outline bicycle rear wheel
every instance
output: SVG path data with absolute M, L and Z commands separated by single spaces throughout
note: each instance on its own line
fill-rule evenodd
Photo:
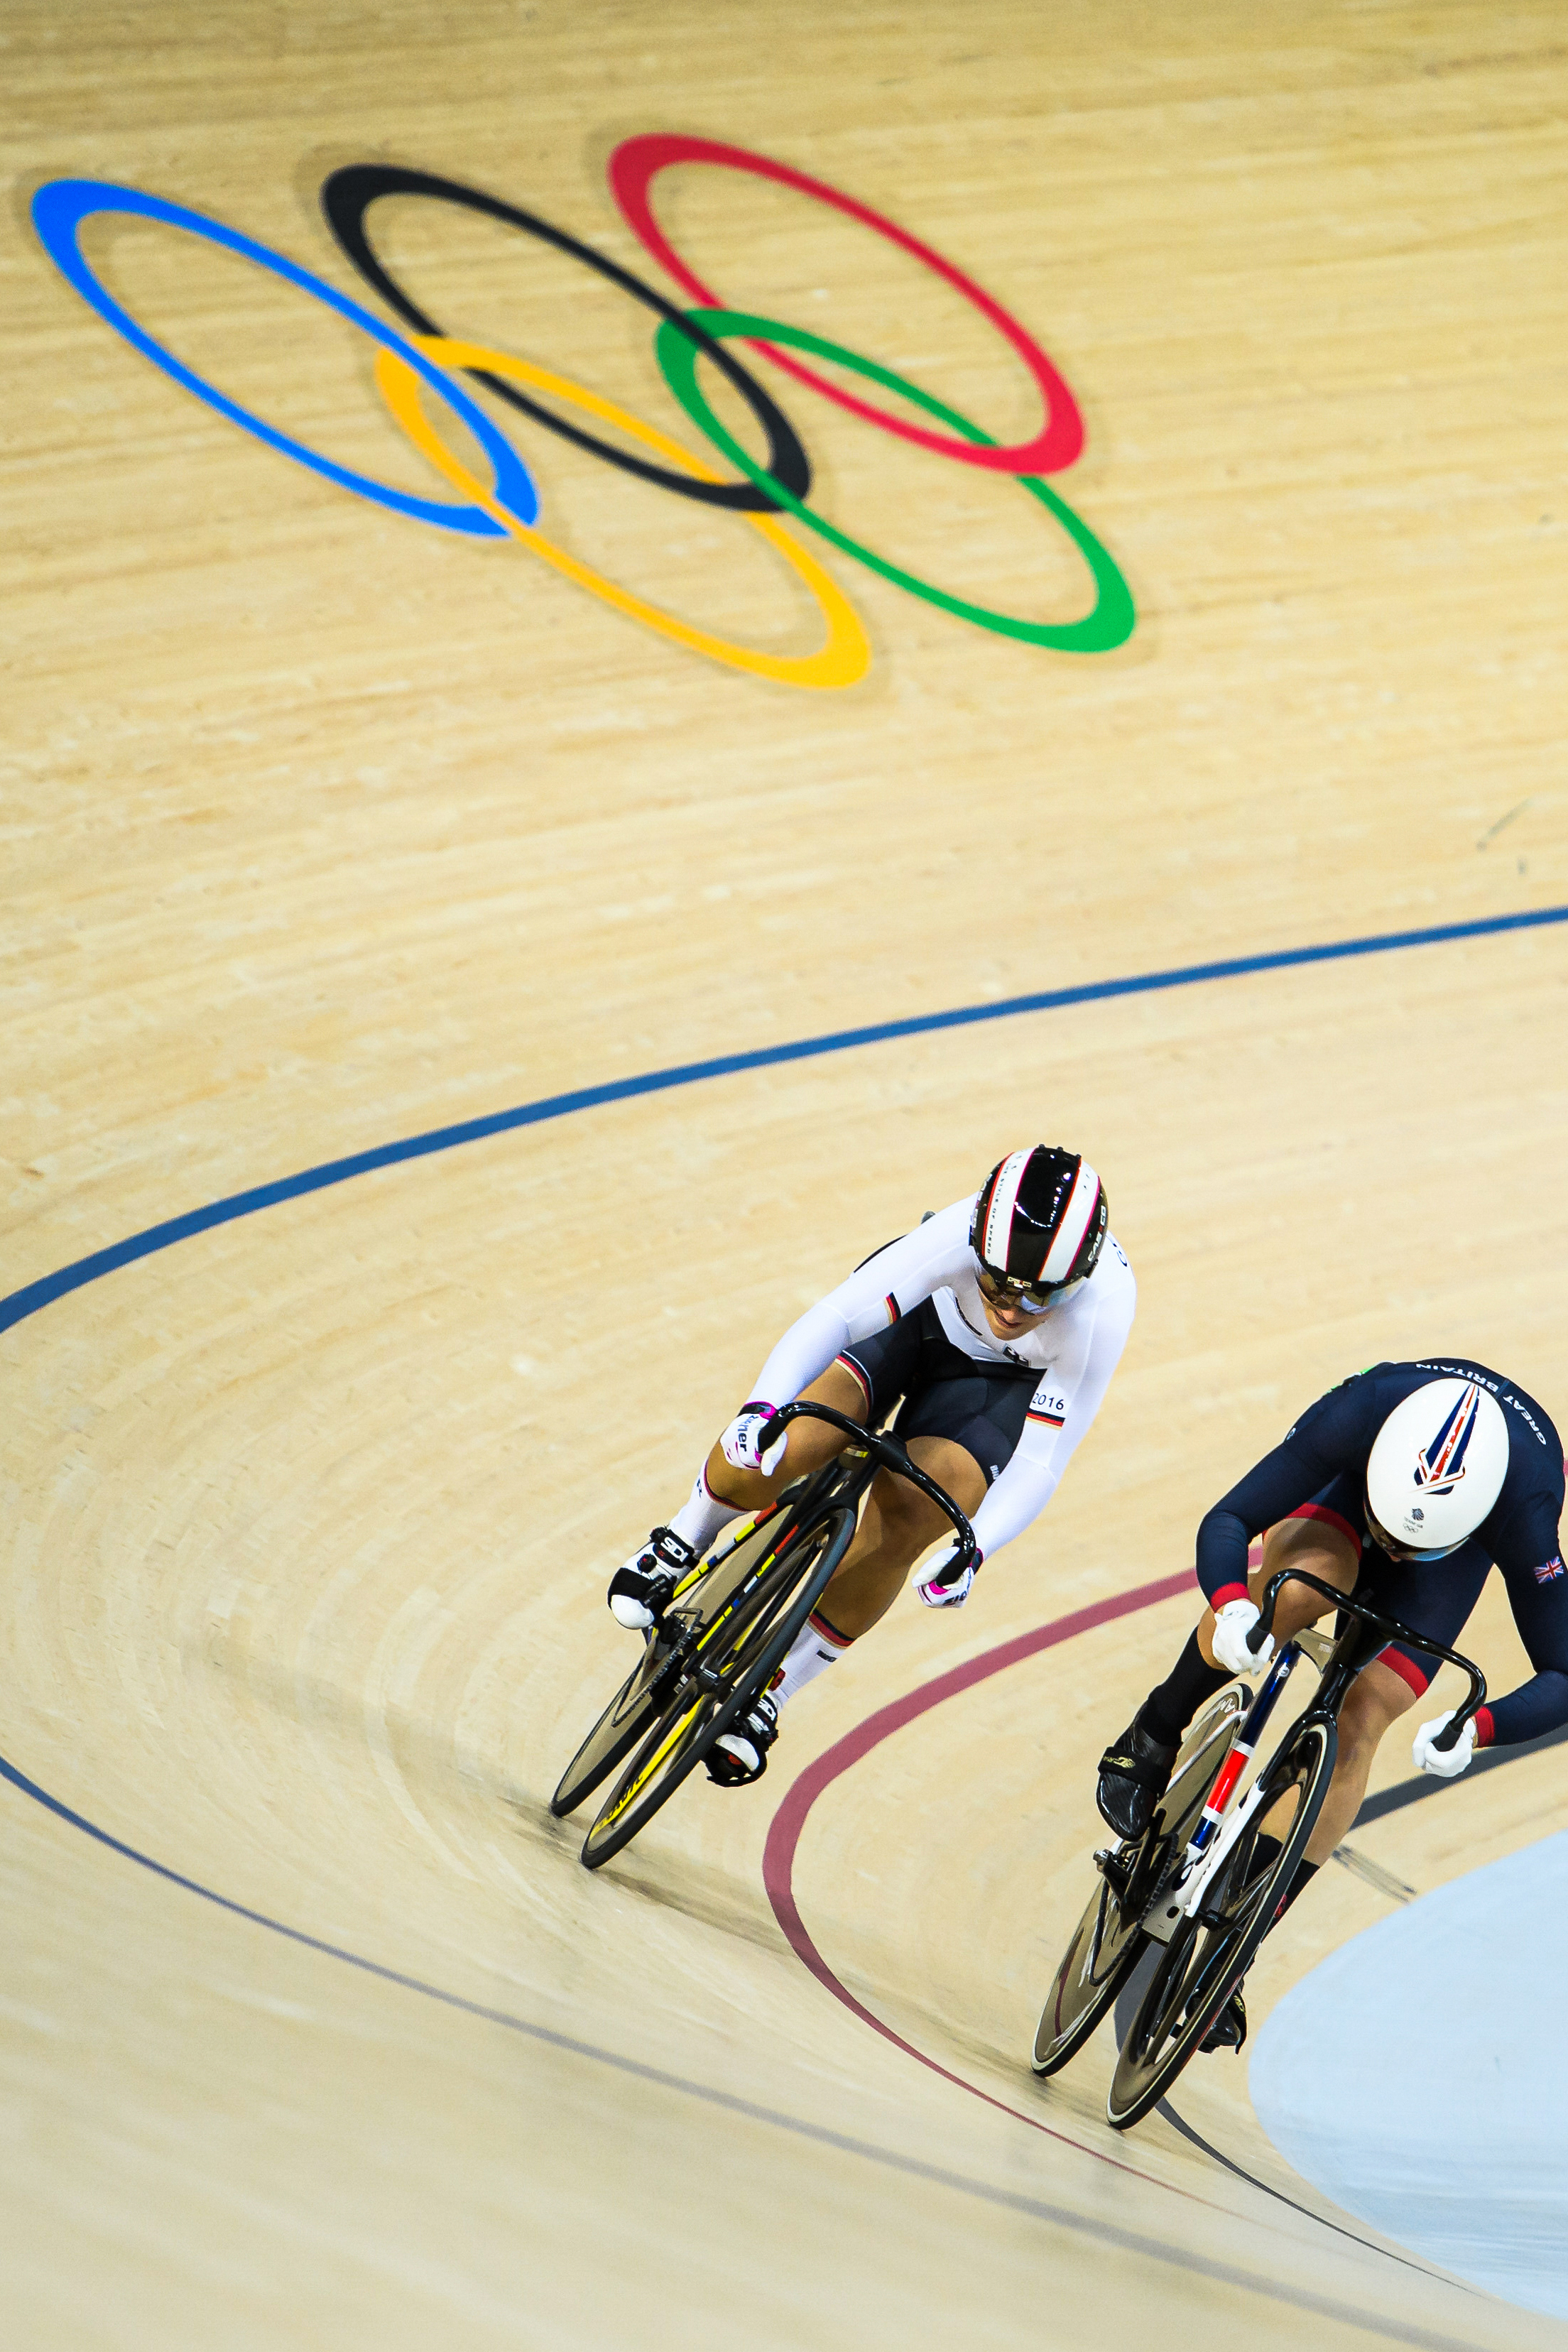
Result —
M 1145 1940 L 1137 1916 L 1125 1912 L 1109 1877 L 1102 1876 L 1100 1885 L 1087 1906 L 1060 1963 L 1037 2027 L 1031 2058 L 1033 2072 L 1044 2077 L 1058 2072 L 1084 2045 L 1111 2005 Z
M 558 1818 L 572 1812 L 642 1737 L 658 1716 L 670 1654 L 666 1649 L 661 1662 L 655 1641 L 648 1641 L 642 1659 L 605 1710 L 568 1765 L 550 1801 L 550 1811 Z
M 847 1549 L 857 1524 L 854 1509 L 844 1505 L 783 1531 L 775 1549 L 705 1625 L 685 1656 L 682 1670 L 658 1717 L 617 1780 L 584 1839 L 581 1859 L 590 1868 L 600 1867 L 637 1835 L 775 1672 Z
M 1333 1770 L 1337 1741 L 1332 1723 L 1308 1718 L 1260 1775 L 1261 1800 L 1194 1916 L 1179 1923 L 1146 1988 L 1123 2041 L 1108 2098 L 1108 2120 L 1117 2129 L 1128 2129 L 1157 2105 L 1190 2059 L 1247 1968 L 1276 1915 L 1320 1813 Z M 1257 1850 L 1262 1822 L 1282 1805 L 1285 1820 L 1269 1833 L 1282 1839 L 1279 1853 L 1259 1867 Z
M 1087 2042 L 1112 2004 L 1146 1944 L 1141 1920 L 1163 1876 L 1184 1849 L 1231 1743 L 1233 1727 L 1244 1703 L 1242 1693 L 1226 1692 L 1219 1706 L 1199 1723 L 1190 1759 L 1177 1769 L 1143 1840 L 1125 1843 L 1101 1864 L 1101 1884 L 1089 1901 L 1063 1957 L 1040 2016 L 1030 2057 L 1034 2073 L 1044 2077 L 1058 2072 Z

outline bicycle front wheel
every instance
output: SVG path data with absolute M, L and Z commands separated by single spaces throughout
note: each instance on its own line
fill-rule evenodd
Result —
M 585 1837 L 581 1859 L 589 1868 L 600 1867 L 636 1836 L 774 1674 L 843 1558 L 855 1531 L 856 1514 L 844 1506 L 808 1524 L 784 1530 L 775 1550 L 704 1628 L 683 1663 L 683 1670 L 659 1717 L 614 1787 Z
M 1205 1894 L 1194 1916 L 1178 1922 L 1161 1962 L 1154 1969 L 1123 2041 L 1108 2098 L 1107 2117 L 1114 2128 L 1128 2129 L 1154 2107 L 1183 2070 L 1248 1966 L 1274 1918 L 1317 1821 L 1332 1776 L 1337 1741 L 1332 1723 L 1308 1718 L 1262 1772 L 1259 1801 L 1227 1859 Z M 1260 1864 L 1257 1846 L 1264 1821 L 1273 1817 L 1279 1851 Z

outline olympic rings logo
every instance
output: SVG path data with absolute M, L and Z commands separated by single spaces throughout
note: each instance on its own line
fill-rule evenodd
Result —
M 321 187 L 322 212 L 342 254 L 402 327 L 395 326 L 286 256 L 199 212 L 115 183 L 60 178 L 38 189 L 31 207 L 38 237 L 61 273 L 115 331 L 187 391 L 275 450 L 360 497 L 430 526 L 481 539 L 513 539 L 589 593 L 672 641 L 743 672 L 805 688 L 847 688 L 867 673 L 871 652 L 859 615 L 810 546 L 786 527 L 785 519 L 910 594 L 984 630 L 1032 645 L 1081 653 L 1110 651 L 1130 636 L 1136 614 L 1125 580 L 1103 544 L 1044 478 L 1071 467 L 1083 446 L 1081 418 L 1068 386 L 1028 331 L 972 278 L 892 220 L 826 184 L 752 151 L 697 138 L 650 133 L 624 142 L 609 160 L 608 184 L 625 221 L 691 303 L 683 309 L 641 278 L 538 215 L 458 182 L 395 165 L 358 164 L 333 172 Z M 656 219 L 650 195 L 658 174 L 682 163 L 718 166 L 774 182 L 835 209 L 921 263 L 972 305 L 1026 363 L 1041 394 L 1045 421 L 1030 440 L 1002 447 L 974 422 L 893 370 L 825 337 L 752 311 L 729 309 L 678 254 Z M 131 215 L 163 223 L 242 257 L 328 307 L 375 342 L 375 384 L 391 415 L 458 499 L 424 499 L 340 465 L 239 405 L 161 345 L 107 290 L 80 251 L 81 225 L 97 214 Z M 872 425 L 952 461 L 1010 478 L 1061 527 L 1083 558 L 1094 589 L 1093 609 L 1078 622 L 1038 622 L 973 603 L 909 572 L 840 529 L 811 506 L 812 467 L 799 434 L 730 344 L 758 352 L 793 380 Z M 654 354 L 674 398 L 707 442 L 743 478 L 731 479 L 647 421 L 546 368 L 474 341 L 447 337 L 398 284 L 370 239 L 371 207 L 387 195 L 418 197 L 479 213 L 542 241 L 608 280 L 656 315 Z M 531 469 L 462 382 L 465 377 L 534 424 L 665 492 L 740 514 L 783 555 L 818 601 L 826 636 L 814 654 L 785 656 L 732 642 L 697 627 L 603 577 L 539 530 L 540 493 Z M 752 457 L 716 415 L 697 377 L 700 359 L 716 367 L 744 402 L 768 441 L 765 463 Z M 449 451 L 426 410 L 428 394 L 468 428 L 484 455 L 488 483 Z M 823 375 L 809 361 L 827 361 L 932 421 L 921 423 Z M 605 438 L 593 425 L 612 426 L 635 447 Z

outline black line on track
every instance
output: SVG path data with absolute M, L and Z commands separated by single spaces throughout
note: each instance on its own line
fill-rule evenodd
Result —
M 1361 2237 L 1358 2233 L 1289 2197 L 1212 2145 L 1179 2114 L 1168 2097 L 1160 2099 L 1155 2110 L 1188 2142 L 1229 2172 L 1299 2214 L 1362 2247 L 1445 2285 L 1453 2285 L 1468 2294 L 1479 2292 L 1468 2284 L 1431 2269 L 1416 2259 Z M 1160 1947 L 1155 1946 L 1141 1960 L 1116 2001 L 1114 2015 L 1118 2042 L 1124 2041 L 1135 2008 Z
M 1300 2214 L 1370 2252 L 1377 2253 L 1441 2284 L 1475 2295 L 1480 2292 L 1465 2281 L 1430 2269 L 1419 2261 L 1373 2242 L 1362 2239 L 1356 2232 L 1289 2197 L 1214 2147 L 1177 2112 L 1168 2099 L 1159 2102 L 1157 2110 L 1183 2137 L 1226 2169 Z
M 60 1821 L 161 1879 L 247 1922 L 380 1980 L 555 2049 L 721 2110 L 916 2179 L 1160 2263 L 1415 2347 L 1415 2352 L 1475 2352 L 1472 2342 L 1388 2319 L 1371 2320 L 1363 2309 L 1228 2263 L 1212 2259 L 1113 2222 L 1102 2221 L 866 2141 L 648 2064 L 448 1990 L 301 1930 L 218 1893 L 117 1838 L 56 1798 L 0 1755 L 0 1777 Z
M 1527 1741 L 1479 1751 L 1465 1773 L 1450 1782 L 1424 1772 L 1365 1800 L 1348 1834 L 1418 1801 L 1436 1795 L 1460 1780 L 1472 1780 L 1476 1774 L 1492 1770 L 1517 1759 L 1541 1752 L 1568 1741 L 1568 1724 Z

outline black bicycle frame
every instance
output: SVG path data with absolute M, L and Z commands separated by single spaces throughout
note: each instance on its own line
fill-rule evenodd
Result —
M 795 1418 L 805 1417 L 820 1420 L 840 1429 L 852 1442 L 852 1450 L 860 1450 L 874 1463 L 912 1484 L 938 1506 L 952 1524 L 960 1547 L 954 1579 L 973 1563 L 978 1551 L 972 1528 L 964 1513 L 937 1482 L 913 1464 L 902 1441 L 890 1433 L 875 1432 L 836 1410 L 807 1400 L 798 1400 L 783 1407 L 769 1423 L 770 1433 Z M 869 1478 L 848 1480 L 857 1498 Z
M 1485 1701 L 1487 1686 L 1483 1674 L 1471 1661 L 1306 1572 L 1288 1568 L 1278 1572 L 1267 1587 L 1258 1623 L 1247 1634 L 1248 1646 L 1257 1653 L 1270 1632 L 1279 1592 L 1287 1581 L 1300 1581 L 1331 1602 L 1349 1620 L 1322 1668 L 1319 1695 L 1307 1715 L 1334 1720 L 1353 1679 L 1390 1642 L 1401 1642 L 1463 1670 L 1471 1685 L 1469 1696 L 1433 1744 L 1444 1751 L 1451 1750 L 1462 1734 L 1465 1724 Z M 1287 1643 L 1300 1655 L 1298 1644 Z
M 813 1487 L 809 1507 L 814 1510 L 834 1498 L 840 1507 L 855 1508 L 878 1467 L 884 1467 L 910 1482 L 935 1502 L 952 1522 L 958 1536 L 960 1571 L 975 1558 L 977 1548 L 967 1517 L 939 1485 L 911 1462 L 897 1436 L 874 1432 L 833 1409 L 803 1399 L 783 1407 L 769 1426 L 774 1430 L 798 1417 L 820 1419 L 840 1430 L 853 1442 L 837 1457 L 787 1487 L 758 1513 L 756 1524 L 789 1507 L 805 1485 Z M 689 1589 L 701 1581 L 708 1566 L 700 1561 L 681 1580 L 655 1629 L 654 1638 L 661 1644 L 658 1676 L 666 1684 L 691 1667 L 691 1662 L 713 1638 L 741 1596 L 737 1592 L 716 1619 L 705 1625 L 688 1625 L 672 1612 Z M 699 1667 L 695 1678 L 710 1696 L 728 1696 L 730 1685 L 711 1670 Z M 858 1454 L 858 1466 L 846 1470 L 844 1454 Z M 772 1565 L 772 1553 L 762 1566 Z

